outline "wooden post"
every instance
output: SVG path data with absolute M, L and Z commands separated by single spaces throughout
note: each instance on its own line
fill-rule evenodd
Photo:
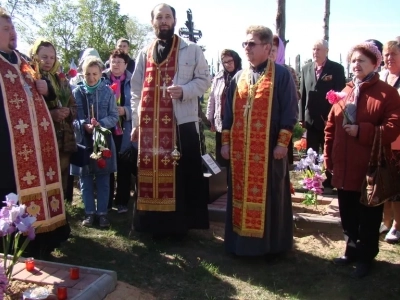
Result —
M 323 39 L 329 42 L 329 26 L 330 8 L 330 0 L 325 0 L 325 5 L 324 22 L 323 28 L 324 32 L 324 37 Z
M 286 0 L 278 0 L 277 3 L 278 3 L 276 19 L 276 33 L 280 38 L 283 42 L 285 47 L 288 42 L 285 37 L 286 19 L 286 12 L 285 14 L 286 8 Z

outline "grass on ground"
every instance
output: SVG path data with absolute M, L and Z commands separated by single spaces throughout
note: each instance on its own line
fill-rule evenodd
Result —
M 118 280 L 126 282 L 159 299 L 318 299 L 397 299 L 400 292 L 398 280 L 400 257 L 400 246 L 383 243 L 372 275 L 359 281 L 350 277 L 351 267 L 338 267 L 331 264 L 330 259 L 342 254 L 344 244 L 339 227 L 327 228 L 295 228 L 295 248 L 286 258 L 267 263 L 263 258 L 237 258 L 225 253 L 223 245 L 224 226 L 220 223 L 213 223 L 209 231 L 191 231 L 187 239 L 181 242 L 166 241 L 153 241 L 149 235 L 130 234 L 131 213 L 118 215 L 115 211 L 109 214 L 112 226 L 107 230 L 82 227 L 83 207 L 79 195 L 76 195 L 73 205 L 68 205 L 68 213 L 72 231 L 72 238 L 53 254 L 53 261 L 117 271 Z
M 400 258 L 400 246 L 382 243 L 373 274 L 361 280 L 352 279 L 349 275 L 353 267 L 338 267 L 331 264 L 330 260 L 342 254 L 344 244 L 339 227 L 326 227 L 295 228 L 295 248 L 286 258 L 267 263 L 263 258 L 238 258 L 226 254 L 223 247 L 224 225 L 213 222 L 209 231 L 191 231 L 187 239 L 181 242 L 166 241 L 153 241 L 149 235 L 130 234 L 132 206 L 129 214 L 118 214 L 114 211 L 109 215 L 112 226 L 107 231 L 96 228 L 85 228 L 80 225 L 83 217 L 83 207 L 79 193 L 75 193 L 73 205 L 67 206 L 72 236 L 60 249 L 53 253 L 53 261 L 117 271 L 118 280 L 131 284 L 145 292 L 152 294 L 157 299 L 200 299 L 244 299 L 248 300 L 281 299 L 398 299 L 400 291 L 398 282 Z M 215 135 L 206 129 L 206 140 L 208 152 L 215 154 Z M 301 178 L 294 177 L 292 179 L 296 184 Z M 204 102 L 203 111 L 207 108 Z

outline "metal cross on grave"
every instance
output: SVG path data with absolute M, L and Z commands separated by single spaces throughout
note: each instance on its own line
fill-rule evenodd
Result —
M 184 24 L 188 27 L 181 27 L 179 30 L 179 34 L 180 36 L 188 38 L 191 41 L 195 43 L 202 37 L 202 33 L 200 30 L 194 29 L 194 24 L 192 20 L 192 18 L 193 18 L 191 9 L 188 9 L 187 12 L 187 20 Z

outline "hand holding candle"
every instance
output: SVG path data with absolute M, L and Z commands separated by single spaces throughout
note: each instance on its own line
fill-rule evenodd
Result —
M 91 125 L 93 125 L 95 127 L 99 125 L 98 121 L 94 118 L 92 118 L 91 121 Z
M 176 99 L 181 100 L 183 97 L 183 90 L 181 86 L 176 85 L 172 85 L 167 88 L 167 91 L 170 95 L 171 99 Z

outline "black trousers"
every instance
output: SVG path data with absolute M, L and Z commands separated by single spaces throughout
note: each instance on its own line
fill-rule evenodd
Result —
M 341 221 L 346 243 L 346 248 L 345 255 L 352 259 L 362 262 L 370 263 L 375 258 L 379 251 L 379 231 L 383 213 L 383 205 L 375 207 L 367 207 L 361 204 L 359 200 L 361 195 L 361 192 L 349 191 L 338 189 L 338 198 Z
M 137 171 L 136 160 L 132 163 L 127 163 L 123 161 L 117 155 L 117 185 L 115 199 L 115 205 L 127 206 L 130 198 L 131 182 L 131 175 L 133 174 L 136 176 Z M 113 201 L 115 188 L 115 174 L 111 172 L 110 177 L 110 190 L 108 208 L 112 208 Z M 121 148 L 122 140 L 123 135 L 113 135 L 114 142 L 116 146 L 117 153 L 119 153 Z
M 292 165 L 294 162 L 294 147 L 293 140 L 291 137 L 288 147 L 288 153 L 287 151 L 288 161 L 289 165 Z
M 308 128 L 307 129 L 307 149 L 311 148 L 318 153 L 320 153 L 320 148 L 323 154 L 324 146 L 324 131 L 322 130 L 315 129 L 314 127 L 310 127 Z M 323 183 L 324 188 L 325 187 L 332 187 L 331 183 L 332 175 L 330 172 L 326 171 L 325 173 L 326 177 L 326 179 Z
M 71 203 L 72 203 L 73 197 L 74 180 L 74 176 L 72 175 L 68 175 L 67 183 L 67 187 L 65 192 L 64 193 L 64 197 L 66 202 Z

